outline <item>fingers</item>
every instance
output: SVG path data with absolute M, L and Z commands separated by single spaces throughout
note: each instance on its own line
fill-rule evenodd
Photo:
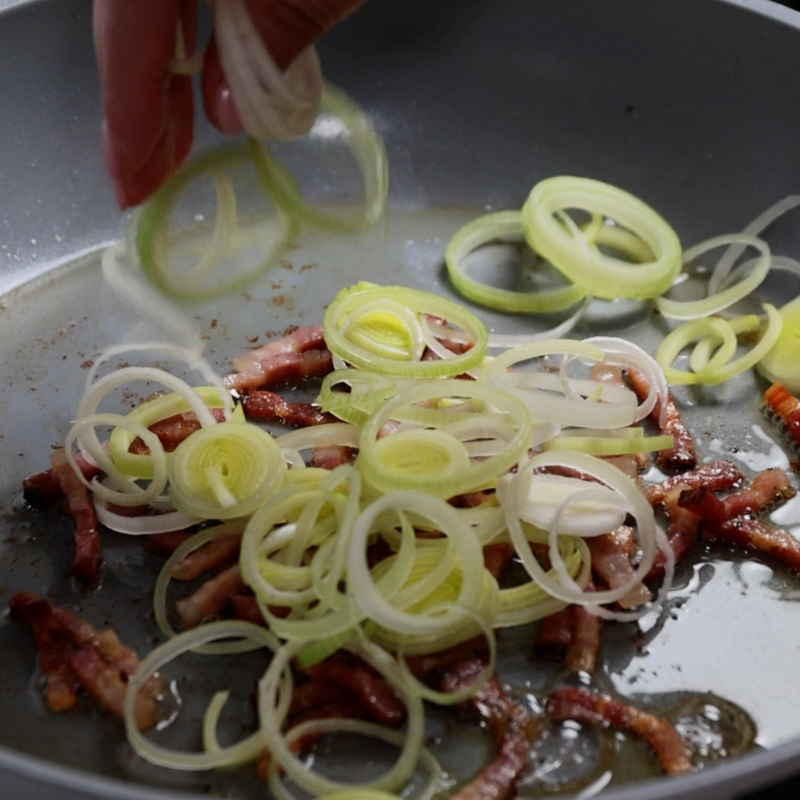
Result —
M 279 68 L 285 69 L 297 55 L 333 26 L 366 1 L 364 0 L 245 0 L 254 24 L 266 46 Z M 204 106 L 206 115 L 217 128 L 226 133 L 241 133 L 241 124 L 220 64 L 216 47 L 212 41 L 206 53 L 202 83 Z
M 180 22 L 189 53 L 193 49 L 196 25 L 196 0 L 94 0 L 94 33 L 100 80 L 103 118 L 103 153 L 121 209 L 140 203 L 159 186 L 186 158 L 192 142 L 192 90 L 190 77 L 169 73 L 169 65 L 176 53 L 176 32 Z

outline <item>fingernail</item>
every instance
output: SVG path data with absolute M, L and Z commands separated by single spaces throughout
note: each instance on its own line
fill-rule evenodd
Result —
M 241 133 L 243 129 L 238 113 L 235 107 L 230 89 L 224 85 L 215 93 L 214 102 L 214 117 L 219 128 L 222 132 L 231 135 L 237 135 Z

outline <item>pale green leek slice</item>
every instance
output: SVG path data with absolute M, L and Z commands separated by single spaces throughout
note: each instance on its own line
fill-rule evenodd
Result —
M 638 198 L 619 188 L 596 180 L 569 176 L 559 176 L 540 181 L 533 188 L 522 210 L 522 220 L 527 240 L 534 249 L 574 282 L 584 287 L 595 297 L 607 299 L 621 298 L 646 299 L 657 297 L 669 288 L 681 269 L 681 248 L 679 240 L 673 229 L 660 215 Z M 555 215 L 567 209 L 578 209 L 601 215 L 626 229 L 642 241 L 653 257 L 645 263 L 631 263 L 602 252 L 597 245 L 564 226 Z
M 758 371 L 766 378 L 772 382 L 779 382 L 791 393 L 800 393 L 800 295 L 780 308 L 783 325 L 780 335 L 772 348 L 760 360 L 757 365 Z

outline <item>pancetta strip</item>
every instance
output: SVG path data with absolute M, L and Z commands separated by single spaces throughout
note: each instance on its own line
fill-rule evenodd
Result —
M 780 426 L 784 426 L 787 437 L 796 449 L 800 451 L 800 400 L 789 392 L 781 383 L 775 382 L 764 392 L 764 398 L 766 409 L 776 420 Z
M 682 560 L 696 540 L 700 518 L 680 505 L 680 498 L 685 487 L 679 483 L 665 493 L 661 502 L 664 508 L 668 522 L 666 534 L 676 564 Z M 654 562 L 646 577 L 646 581 L 660 580 L 664 575 L 666 557 L 663 551 L 659 550 L 656 554 Z
M 211 540 L 190 553 L 180 560 L 172 564 L 169 570 L 170 576 L 176 580 L 189 581 L 199 577 L 203 574 L 210 571 L 218 571 L 228 567 L 238 560 L 241 542 L 241 534 L 233 534 Z
M 706 520 L 715 521 L 722 521 L 745 515 L 756 515 L 777 501 L 790 499 L 796 494 L 785 471 L 778 467 L 765 470 L 758 474 L 748 487 L 722 498 L 718 497 L 704 485 L 681 490 L 679 501 L 680 506 Z
M 98 632 L 88 623 L 65 609 L 53 606 L 47 601 L 29 592 L 19 592 L 11 598 L 10 607 L 13 618 L 30 625 L 34 634 L 40 666 L 48 681 L 45 698 L 49 708 L 54 711 L 67 710 L 75 706 L 79 686 L 99 702 L 106 711 L 121 719 L 127 682 L 139 663 L 135 652 L 121 645 L 114 631 L 107 630 Z M 142 688 L 135 702 L 134 718 L 139 729 L 151 728 L 158 720 L 157 700 L 164 690 L 159 679 L 152 677 Z
M 61 448 L 51 452 L 51 464 L 54 478 L 62 491 L 68 511 L 74 522 L 75 549 L 73 558 L 72 571 L 75 577 L 85 585 L 94 586 L 98 583 L 102 549 L 102 540 L 99 533 L 96 513 L 87 489 L 78 477 L 67 460 L 66 452 Z
M 659 427 L 660 433 L 673 436 L 674 445 L 670 449 L 659 451 L 656 455 L 656 461 L 662 468 L 676 472 L 683 472 L 695 468 L 697 463 L 697 455 L 692 436 L 684 424 L 679 411 L 672 396 L 668 393 L 666 403 L 666 411 L 664 424 L 660 426 L 661 403 L 658 399 L 650 415 L 650 419 Z M 628 369 L 628 376 L 632 387 L 640 399 L 646 398 L 650 391 L 650 385 L 643 373 L 635 369 Z
M 203 583 L 193 594 L 175 603 L 181 621 L 185 628 L 193 628 L 208 620 L 216 618 L 229 602 L 231 596 L 239 594 L 244 590 L 245 586 L 242 580 L 238 562 L 218 573 Z
M 326 349 L 315 349 L 297 353 L 293 352 L 276 354 L 261 361 L 257 367 L 245 372 L 235 372 L 224 377 L 223 382 L 227 388 L 241 392 L 251 389 L 274 389 L 299 384 L 310 378 L 321 378 L 333 370 L 332 354 Z
M 526 709 L 509 698 L 496 678 L 492 677 L 478 689 L 470 701 L 498 743 L 498 753 L 494 760 L 480 771 L 465 787 L 452 796 L 452 800 L 503 800 L 512 796 L 516 782 L 528 763 L 530 742 L 534 733 L 535 721 Z M 485 668 L 485 661 L 474 658 L 457 663 L 449 670 L 442 683 L 444 691 L 459 691 L 473 685 L 476 679 Z
M 279 338 L 268 342 L 262 346 L 241 354 L 233 359 L 234 369 L 239 372 L 245 372 L 258 366 L 263 360 L 276 355 L 285 354 L 300 353 L 310 350 L 317 350 L 325 347 L 322 325 L 317 324 L 298 328 Z
M 740 517 L 734 519 L 717 522 L 704 522 L 701 527 L 701 535 L 705 540 L 727 545 L 748 551 L 758 552 L 769 556 L 785 564 L 795 571 L 800 571 L 800 541 L 787 531 L 756 518 Z
M 338 419 L 309 403 L 287 401 L 277 393 L 265 390 L 253 390 L 244 395 L 242 399 L 243 408 L 246 416 L 253 421 L 274 424 L 285 424 L 300 427 L 305 427 L 339 421 Z
M 546 710 L 555 721 L 569 720 L 626 731 L 647 742 L 657 755 L 663 769 L 668 775 L 678 775 L 690 772 L 692 767 L 689 750 L 672 725 L 665 720 L 638 709 L 621 701 L 607 697 L 584 687 L 565 687 L 554 691 L 547 697 Z
M 742 473 L 734 463 L 724 460 L 718 460 L 701 466 L 682 474 L 673 476 L 658 483 L 647 486 L 645 492 L 648 501 L 653 505 L 662 503 L 667 492 L 680 485 L 687 488 L 704 486 L 713 492 L 732 488 L 742 481 L 743 477 Z
M 635 543 L 634 528 L 624 525 L 610 533 L 585 539 L 591 555 L 592 570 L 595 578 L 611 589 L 615 589 L 629 582 L 633 577 L 635 571 L 631 561 Z M 638 583 L 624 596 L 617 601 L 622 608 L 638 607 L 651 599 L 651 593 L 644 584 Z

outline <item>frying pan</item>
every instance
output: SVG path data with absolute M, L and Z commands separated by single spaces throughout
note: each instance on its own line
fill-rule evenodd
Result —
M 219 318 L 209 349 L 222 365 L 252 334 L 318 316 L 322 293 L 364 276 L 448 291 L 440 270 L 443 241 L 459 222 L 486 208 L 518 207 L 535 181 L 555 173 L 584 175 L 620 185 L 656 206 L 688 244 L 718 233 L 739 230 L 767 206 L 798 189 L 800 165 L 800 14 L 764 0 L 373 0 L 320 43 L 325 73 L 366 107 L 385 139 L 391 166 L 391 225 L 359 250 L 350 242 L 327 243 L 307 257 L 331 262 L 311 283 L 298 273 L 282 282 L 280 303 L 266 288 L 199 314 L 203 323 Z M 97 285 L 97 249 L 125 230 L 99 159 L 99 105 L 91 41 L 90 0 L 0 1 L 0 292 L 0 396 L 3 455 L 0 471 L 0 606 L 19 588 L 42 592 L 146 648 L 154 633 L 145 602 L 152 565 L 113 536 L 107 546 L 103 590 L 83 596 L 68 581 L 69 531 L 61 522 L 30 517 L 18 510 L 20 479 L 44 467 L 50 446 L 62 440 L 83 378 L 79 364 L 126 330 L 131 315 Z M 784 586 L 765 607 L 741 587 L 749 578 L 731 568 L 702 628 L 688 643 L 700 690 L 723 690 L 764 720 L 763 748 L 679 780 L 650 779 L 604 791 L 607 798 L 734 798 L 785 781 L 781 788 L 799 790 L 800 720 L 796 688 L 800 670 L 797 602 Z M 58 719 L 41 709 L 29 632 L 3 618 L 0 627 L 0 797 L 51 800 L 98 798 L 163 800 L 225 791 L 244 796 L 254 788 L 217 784 L 209 776 L 167 776 L 138 762 L 126 747 L 117 724 L 91 712 Z M 753 384 L 743 393 L 721 394 L 702 424 L 708 446 L 730 443 L 753 425 Z M 800 255 L 798 226 L 787 221 L 776 226 L 769 239 L 776 251 Z M 752 598 L 755 612 L 731 633 L 723 623 L 737 595 Z M 799 290 L 786 276 L 770 287 L 776 300 Z M 304 181 L 324 183 L 323 169 L 299 164 Z M 747 435 L 752 455 L 769 457 L 771 446 Z M 198 145 L 217 142 L 215 133 L 198 121 Z M 644 661 L 638 675 L 682 666 Z M 520 329 L 528 322 L 497 318 L 497 324 Z

